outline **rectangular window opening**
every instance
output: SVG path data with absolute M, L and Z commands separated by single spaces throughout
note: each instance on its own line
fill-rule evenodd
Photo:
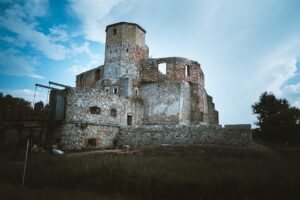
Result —
M 88 138 L 87 141 L 87 145 L 92 147 L 96 147 L 97 145 L 97 139 L 95 138 Z
M 166 63 L 160 63 L 159 65 L 158 63 L 158 68 L 159 72 L 160 72 L 165 75 L 166 75 Z
M 190 77 L 190 66 L 189 65 L 185 65 L 185 75 L 186 77 Z
M 132 125 L 132 115 L 127 115 L 127 125 Z

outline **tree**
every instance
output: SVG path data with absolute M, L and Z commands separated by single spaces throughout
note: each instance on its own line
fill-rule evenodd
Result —
M 257 132 L 257 136 L 263 141 L 281 143 L 293 143 L 300 142 L 300 110 L 295 107 L 291 107 L 286 99 L 277 99 L 274 94 L 265 92 L 260 96 L 259 102 L 256 102 L 252 107 L 253 113 L 258 115 L 258 122 L 256 123 L 258 126 Z
M 0 93 L 0 121 L 12 121 L 33 120 L 47 120 L 48 118 L 49 109 L 49 105 L 44 105 L 44 103 L 40 101 L 35 104 L 34 108 L 33 109 L 31 103 L 21 98 L 17 98 L 10 95 L 5 95 L 2 93 Z

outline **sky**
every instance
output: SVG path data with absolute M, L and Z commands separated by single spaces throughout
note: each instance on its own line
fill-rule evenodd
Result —
M 251 110 L 251 105 L 256 102 L 264 91 L 272 92 L 279 98 L 286 98 L 292 106 L 300 107 L 300 1 L 296 0 L 164 0 L 0 0 L 0 67 L 0 92 L 23 98 L 29 101 L 33 101 L 35 90 L 35 83 L 48 85 L 48 81 L 52 81 L 75 87 L 75 75 L 104 64 L 105 31 L 106 25 L 123 21 L 137 23 L 147 30 L 146 42 L 150 50 L 150 56 L 154 58 L 176 56 L 185 57 L 199 62 L 205 75 L 205 86 L 208 93 L 214 98 L 214 102 L 219 114 L 221 124 L 254 124 L 256 119 Z M 47 89 L 37 89 L 35 101 L 41 100 L 47 101 Z

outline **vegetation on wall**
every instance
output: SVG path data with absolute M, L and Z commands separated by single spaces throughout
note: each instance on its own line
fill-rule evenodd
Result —
M 290 106 L 286 99 L 277 99 L 274 94 L 270 93 L 264 92 L 260 97 L 259 101 L 252 105 L 253 114 L 257 114 L 257 123 L 258 127 L 255 131 L 255 136 L 263 141 L 268 142 L 272 142 L 282 144 L 287 143 L 291 144 L 300 143 L 300 111 L 298 108 Z

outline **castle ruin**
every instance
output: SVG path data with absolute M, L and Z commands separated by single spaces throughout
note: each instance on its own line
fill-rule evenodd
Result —
M 82 73 L 76 76 L 76 87 L 60 91 L 51 91 L 50 103 L 55 108 L 51 115 L 53 120 L 62 120 L 62 124 L 56 129 L 54 137 L 59 140 L 64 149 L 82 149 L 105 148 L 127 144 L 137 146 L 169 144 L 221 143 L 228 144 L 247 144 L 251 139 L 251 125 L 230 125 L 223 128 L 219 125 L 218 112 L 215 108 L 212 97 L 207 94 L 204 82 L 204 75 L 198 62 L 185 58 L 178 57 L 156 58 L 149 58 L 149 49 L 145 42 L 146 31 L 136 23 L 121 22 L 106 26 L 105 61 L 103 65 Z

